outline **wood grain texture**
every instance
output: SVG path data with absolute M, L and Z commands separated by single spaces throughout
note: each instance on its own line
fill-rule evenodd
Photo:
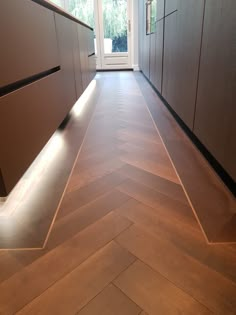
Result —
M 60 245 L 46 255 L 39 258 L 34 263 L 29 265 L 0 285 L 0 290 L 2 293 L 0 297 L 0 311 L 4 314 L 12 314 L 19 310 L 25 305 L 42 293 L 57 281 L 73 270 L 90 256 L 109 242 L 123 230 L 129 227 L 130 223 L 127 219 L 119 218 L 111 214 L 101 220 L 98 224 L 92 225 Z M 20 290 L 23 282 L 24 284 L 25 290 Z M 47 275 L 46 277 L 42 277 L 42 275 Z
M 134 303 L 124 294 L 112 284 L 110 284 L 97 296 L 86 306 L 76 315 L 89 315 L 93 314 L 110 315 L 140 315 L 141 309 Z
M 155 236 L 156 235 L 173 243 L 179 250 L 203 264 L 220 273 L 225 277 L 234 282 L 236 281 L 236 276 L 235 267 L 236 269 L 235 253 L 225 245 L 220 245 L 210 246 L 206 243 L 204 238 L 200 229 L 197 230 L 195 224 L 186 224 L 185 219 L 179 217 L 171 214 L 157 207 L 153 208 L 134 199 L 129 199 L 129 200 L 116 209 L 115 213 L 125 217 L 134 223 L 140 226 L 145 230 Z
M 56 284 L 45 292 L 30 304 L 29 304 L 17 314 L 63 314 L 74 314 L 84 306 L 93 298 L 134 261 L 135 257 L 115 243 L 111 242 L 86 261 Z M 59 299 L 61 303 L 57 303 Z
M 223 276 L 198 262 L 181 251 L 172 243 L 158 235 L 153 236 L 148 232 L 137 226 L 132 226 L 129 230 L 120 235 L 117 240 L 119 244 L 124 247 L 137 257 L 156 271 L 163 275 L 167 279 L 204 305 L 214 313 L 223 314 L 234 314 L 236 303 L 235 299 L 236 289 L 235 283 L 227 279 Z
M 236 238 L 236 224 L 235 220 L 236 206 L 236 201 L 234 197 L 225 186 L 207 162 L 194 145 L 179 127 L 177 123 L 168 111 L 163 105 L 161 101 L 157 95 L 146 81 L 140 74 L 135 74 L 136 78 L 138 82 L 159 132 L 161 136 L 179 176 L 197 217 L 209 242 L 235 242 Z
M 4 315 L 21 314 L 38 314 L 49 315 L 56 314 L 81 315 L 85 314 L 96 315 L 100 314 L 155 315 L 159 312 L 164 315 L 175 314 L 206 314 L 233 315 L 235 310 L 236 276 L 236 246 L 232 244 L 219 244 L 209 245 L 206 241 L 177 177 L 173 181 L 162 171 L 163 167 L 174 175 L 174 168 L 159 136 L 146 106 L 146 101 L 132 72 L 112 73 L 101 73 L 97 78 L 100 93 L 97 94 L 95 111 L 71 176 L 62 202 L 43 249 L 27 251 L 26 250 L 0 251 L 0 313 Z M 138 154 L 142 157 L 142 164 L 138 167 L 125 162 L 123 158 L 127 152 L 133 161 Z M 42 227 L 48 221 L 47 211 L 39 220 Z M 1 232 L 8 229 L 0 216 Z M 144 168 L 151 160 L 152 166 L 148 171 Z M 29 215 L 27 221 L 32 222 L 34 217 Z M 119 168 L 113 166 L 122 162 Z M 173 137 L 172 131 L 166 135 Z M 161 116 L 165 121 L 165 113 Z M 79 136 L 76 132 L 74 140 Z M 180 140 L 182 135 L 177 133 Z
M 213 314 L 199 303 L 175 286 L 165 278 L 148 267 L 144 263 L 137 261 L 118 277 L 114 282 L 120 289 L 140 306 L 151 315 L 154 315 L 160 312 L 162 314 L 203 314 Z M 168 292 L 168 295 L 165 293 Z

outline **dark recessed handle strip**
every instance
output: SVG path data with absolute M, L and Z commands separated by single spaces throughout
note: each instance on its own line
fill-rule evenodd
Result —
M 61 70 L 60 66 L 58 66 L 40 73 L 29 77 L 18 81 L 8 85 L 4 86 L 0 88 L 0 97 L 4 96 L 23 87 L 28 85 L 32 83 L 50 75 Z
M 95 55 L 95 51 L 94 53 L 88 55 L 88 57 L 94 56 Z
M 159 19 L 158 19 L 154 22 L 155 24 L 161 21 L 167 17 L 178 11 L 177 9 L 173 11 Z

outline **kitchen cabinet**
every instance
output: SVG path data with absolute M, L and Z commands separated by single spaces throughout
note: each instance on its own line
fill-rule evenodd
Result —
M 236 83 L 236 2 L 233 0 L 207 0 L 206 3 L 201 55 L 200 66 L 199 80 L 194 128 L 194 132 L 203 144 L 225 169 L 231 176 L 236 181 Z
M 139 69 L 142 70 L 143 68 L 143 47 L 144 29 L 144 2 L 143 0 L 139 0 L 138 4 L 139 6 L 139 40 Z
M 58 45 L 60 56 L 60 61 L 61 71 L 63 79 L 63 91 L 65 95 L 66 105 L 69 111 L 74 104 L 75 104 L 76 100 L 76 92 L 74 80 L 75 79 L 74 74 L 74 63 L 73 54 L 74 42 L 76 34 L 74 30 L 74 25 L 72 21 L 59 14 L 55 13 L 56 28 L 57 32 L 58 41 Z
M 31 1 L 25 0 L 0 0 L 0 20 L 1 38 L 0 61 L 0 67 L 1 71 L 0 80 L 0 88 L 51 69 L 59 65 L 59 61 L 56 32 L 53 12 Z
M 167 16 L 167 15 L 172 13 L 179 8 L 179 0 L 164 0 L 166 1 L 165 6 L 165 16 Z
M 70 16 L 65 12 L 44 1 L 13 0 L 9 1 L 3 0 L 0 4 L 0 25 L 3 30 L 1 39 L 3 44 L 0 51 L 0 140 L 0 197 L 7 196 L 63 121 L 70 110 L 95 75 L 95 68 L 94 55 L 89 56 L 90 52 L 94 51 L 93 30 Z
M 156 76 L 156 35 L 157 34 L 153 33 L 149 35 L 150 37 L 150 49 L 149 53 L 150 57 L 150 82 L 154 85 L 155 80 Z
M 163 86 L 162 95 L 174 110 L 191 130 L 193 129 L 195 107 L 197 86 L 201 40 L 203 18 L 204 6 L 204 0 L 178 0 L 177 5 L 177 11 L 165 18 L 164 48 L 163 77 Z M 168 7 L 168 3 L 172 0 L 166 0 L 166 6 Z
M 156 7 L 157 5 L 156 14 L 156 21 L 158 21 L 164 18 L 165 12 L 165 0 L 156 0 Z
M 78 32 L 80 47 L 80 56 L 81 64 L 82 82 L 83 90 L 85 90 L 89 83 L 89 68 L 88 49 L 88 43 L 86 35 L 88 35 L 88 33 L 86 29 L 83 26 L 79 25 L 76 27 L 78 28 Z
M 164 23 L 163 19 L 159 20 L 156 24 L 156 31 L 153 35 L 152 33 L 154 45 L 154 51 L 153 56 L 154 54 L 154 61 L 152 65 L 150 61 L 150 80 L 156 89 L 161 93 L 162 87 L 162 79 L 163 59 L 163 27 Z M 153 59 L 152 55 L 150 55 L 150 59 Z
M 80 58 L 80 48 L 82 44 L 80 42 L 79 44 L 78 27 L 77 23 L 73 22 L 72 22 L 73 42 L 73 62 L 75 82 L 76 95 L 76 99 L 77 99 L 81 96 L 83 92 L 82 79 L 81 61 Z M 94 69 L 96 69 L 96 66 L 94 66 Z
M 150 34 L 147 34 L 146 31 L 146 8 L 145 8 L 143 13 L 144 13 L 143 38 L 142 54 L 143 54 L 143 66 L 142 70 L 145 76 L 149 79 L 150 77 L 150 38 L 151 38 Z
M 1 150 L 0 159 L 0 167 L 4 184 L 4 189 L 7 193 L 12 189 L 50 138 L 68 112 L 68 110 L 65 106 L 64 94 L 62 90 L 61 73 L 59 71 L 51 75 L 26 86 L 0 98 L 0 146 Z

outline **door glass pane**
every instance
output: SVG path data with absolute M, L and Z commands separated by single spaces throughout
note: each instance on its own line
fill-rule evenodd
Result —
M 128 52 L 127 23 L 127 0 L 103 0 L 102 4 L 103 12 L 104 39 L 104 52 L 105 54 L 121 52 Z

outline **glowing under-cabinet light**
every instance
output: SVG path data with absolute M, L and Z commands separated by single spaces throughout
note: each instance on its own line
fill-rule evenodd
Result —
M 81 116 L 86 104 L 91 96 L 96 86 L 96 80 L 92 80 L 91 82 L 80 97 L 75 104 L 71 112 L 72 112 L 72 114 L 76 116 L 76 117 Z
M 28 194 L 35 195 L 35 197 L 38 193 L 38 189 L 37 184 L 43 176 L 47 176 L 51 167 L 55 162 L 56 157 L 60 154 L 66 144 L 63 136 L 60 132 L 56 131 L 42 150 L 25 173 L 11 192 L 7 198 L 3 199 L 0 203 L 0 217 L 8 217 L 14 214 L 25 199 Z

